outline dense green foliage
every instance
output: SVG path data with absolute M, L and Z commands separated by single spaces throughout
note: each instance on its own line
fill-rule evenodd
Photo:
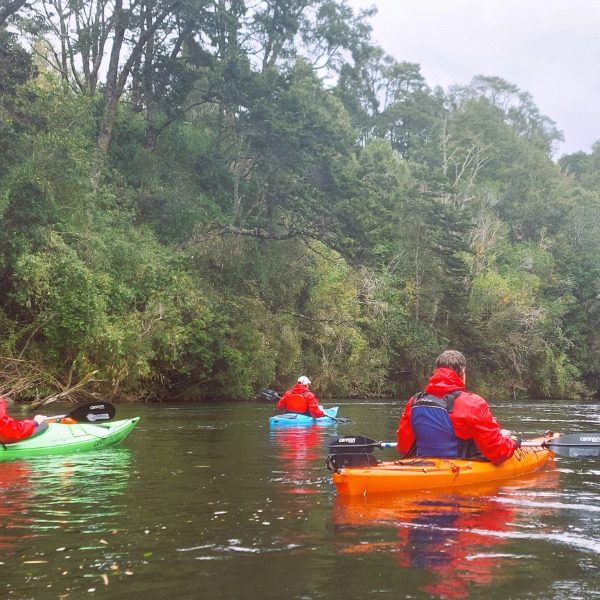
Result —
M 182 1 L 144 0 L 124 9 L 120 0 L 13 2 L 0 23 L 0 360 L 2 391 L 24 399 L 81 389 L 119 396 L 168 399 L 251 398 L 261 386 L 284 388 L 303 371 L 311 377 L 320 395 L 403 395 L 422 384 L 436 355 L 448 346 L 468 354 L 470 386 L 492 396 L 574 397 L 597 392 L 600 381 L 600 149 L 552 160 L 553 145 L 561 136 L 524 91 L 498 78 L 476 77 L 469 86 L 431 90 L 416 64 L 398 62 L 370 43 L 367 14 L 356 14 L 341 0 L 206 0 Z

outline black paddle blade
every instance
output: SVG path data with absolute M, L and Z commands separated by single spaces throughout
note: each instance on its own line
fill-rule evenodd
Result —
M 373 439 L 362 436 L 349 436 L 340 437 L 332 441 L 329 446 L 329 454 L 358 454 L 371 453 L 376 448 L 380 447 L 380 443 Z
M 259 395 L 269 401 L 274 401 L 279 399 L 281 397 L 278 393 L 273 390 L 267 389 L 262 389 L 259 393 Z
M 554 440 L 549 441 L 544 445 L 557 455 L 565 457 L 585 457 L 596 458 L 600 457 L 600 433 L 578 433 L 572 434 L 562 435 Z
M 79 422 L 93 422 L 109 420 L 115 416 L 116 410 L 114 405 L 107 402 L 100 401 L 98 402 L 93 402 L 83 405 L 77 407 L 67 415 L 69 417 Z

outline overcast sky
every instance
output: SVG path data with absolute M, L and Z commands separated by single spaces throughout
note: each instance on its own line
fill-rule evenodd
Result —
M 557 156 L 578 151 L 589 152 L 593 144 L 600 139 L 600 0 L 348 0 L 349 5 L 355 8 L 377 7 L 379 13 L 369 21 L 373 28 L 372 41 L 397 60 L 418 63 L 429 87 L 439 85 L 446 89 L 453 84 L 468 84 L 474 75 L 498 76 L 530 93 L 541 113 L 552 119 L 563 133 L 566 141 L 557 147 Z

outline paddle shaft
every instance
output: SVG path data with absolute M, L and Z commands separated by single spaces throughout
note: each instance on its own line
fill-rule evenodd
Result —
M 567 434 L 541 441 L 521 441 L 521 447 L 544 448 L 559 456 L 578 458 L 584 457 L 589 458 L 600 457 L 600 433 L 583 433 L 579 434 Z M 384 449 L 398 446 L 395 442 L 383 442 L 370 439 L 363 436 L 348 436 L 340 438 L 330 445 L 330 452 L 342 454 L 365 453 L 371 453 L 375 448 Z

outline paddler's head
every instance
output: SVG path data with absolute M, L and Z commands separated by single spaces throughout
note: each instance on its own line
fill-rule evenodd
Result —
M 309 378 L 303 375 L 298 378 L 297 383 L 303 385 L 307 387 L 311 385 L 311 382 Z
M 461 378 L 466 383 L 466 358 L 460 351 L 449 349 L 451 350 L 445 350 L 437 359 L 435 365 L 436 368 L 446 367 L 455 371 Z

